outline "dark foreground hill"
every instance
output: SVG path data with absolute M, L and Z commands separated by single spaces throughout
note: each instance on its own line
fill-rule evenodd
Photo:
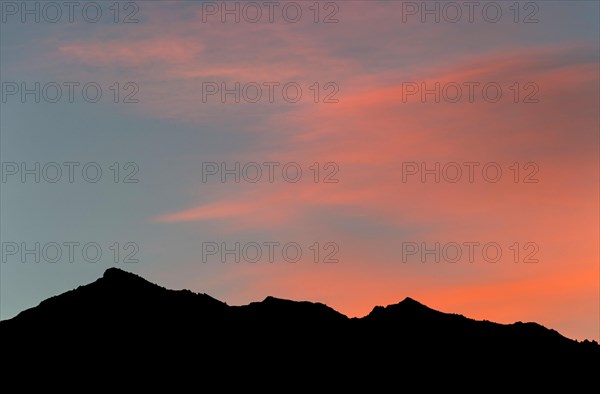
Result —
M 260 381 L 262 374 L 293 377 L 295 384 L 324 380 L 348 384 L 354 380 L 367 381 L 386 387 L 426 376 L 418 381 L 423 389 L 453 377 L 459 382 L 493 378 L 496 385 L 525 381 L 538 389 L 566 383 L 572 387 L 598 387 L 598 373 L 600 366 L 600 348 L 596 342 L 576 342 L 536 323 L 500 324 L 469 319 L 460 315 L 439 312 L 408 298 L 395 305 L 376 307 L 365 317 L 351 319 L 321 303 L 299 302 L 268 297 L 262 301 L 243 306 L 230 306 L 207 295 L 165 289 L 138 276 L 112 267 L 99 280 L 49 299 L 9 320 L 0 322 L 1 354 L 6 378 L 13 370 L 22 372 L 28 368 L 70 371 L 81 368 L 100 373 L 117 370 L 129 377 L 135 367 L 153 371 L 194 370 L 202 380 L 222 379 L 220 373 L 233 374 L 249 372 Z M 222 384 L 234 384 L 227 378 Z

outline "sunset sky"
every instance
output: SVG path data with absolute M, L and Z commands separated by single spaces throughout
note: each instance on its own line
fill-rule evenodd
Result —
M 322 302 L 349 316 L 365 316 L 375 306 L 396 303 L 408 296 L 438 310 L 504 323 L 535 321 L 574 339 L 600 339 L 599 173 L 600 121 L 600 9 L 597 1 L 499 2 L 481 2 L 470 22 L 468 8 L 457 1 L 462 17 L 453 24 L 457 8 L 441 10 L 444 3 L 428 1 L 429 10 L 439 8 L 439 22 L 416 2 L 380 1 L 294 2 L 279 2 L 270 21 L 263 1 L 256 2 L 263 18 L 252 24 L 256 10 L 239 1 L 240 22 L 221 8 L 235 9 L 237 2 L 141 1 L 120 3 L 118 16 L 108 2 L 98 2 L 103 15 L 93 24 L 76 8 L 70 23 L 66 7 L 55 24 L 55 10 L 40 8 L 40 20 L 3 5 L 0 32 L 2 97 L 0 154 L 2 163 L 1 208 L 0 318 L 8 319 L 48 298 L 94 280 L 115 265 L 168 288 L 206 293 L 231 305 L 246 304 L 269 296 Z M 263 257 L 256 263 L 203 255 L 207 245 L 236 244 L 262 246 Z M 69 242 L 100 244 L 102 256 L 96 263 L 85 262 L 78 246 L 72 264 L 65 256 Z M 265 242 L 297 243 L 303 255 L 291 264 L 276 247 L 273 263 L 267 260 Z M 206 173 L 212 163 L 249 168 L 239 181 Z M 82 98 L 81 86 L 91 82 L 102 88 L 102 97 L 94 104 Z M 236 104 L 234 92 L 223 97 L 206 89 L 223 84 L 233 91 L 237 83 L 247 87 Z M 82 178 L 81 169 L 88 162 L 103 171 L 96 184 Z M 21 163 L 31 170 L 37 163 L 48 170 L 37 184 L 32 174 L 21 180 Z M 290 178 L 301 167 L 303 176 L 295 183 L 285 179 L 281 169 L 288 163 Z M 40 82 L 40 103 L 20 90 L 33 87 Z M 56 183 L 48 182 L 56 169 L 47 163 L 60 163 L 64 173 Z M 439 242 L 441 259 L 421 254 L 423 246 L 433 249 Z M 421 165 L 430 170 L 440 163 L 439 183 L 433 173 L 421 179 Z M 37 264 L 34 253 L 22 255 L 22 247 L 33 249 L 47 247 Z M 281 86 L 292 83 L 303 91 L 296 103 L 294 86 L 284 98 Z M 77 162 L 73 182 L 68 181 L 65 162 Z M 262 179 L 252 183 L 256 168 L 247 163 L 261 163 Z M 50 263 L 55 250 L 53 242 L 62 246 L 62 258 Z M 64 83 L 79 82 L 70 101 Z M 278 162 L 270 183 L 265 163 Z M 477 243 L 471 263 L 464 243 Z M 273 83 L 273 102 L 269 102 L 265 83 Z M 62 96 L 52 104 L 56 85 L 62 86 Z M 453 263 L 457 244 L 464 255 Z M 253 103 L 257 85 L 264 95 Z M 485 256 L 482 245 L 497 245 Z M 439 103 L 433 92 L 437 82 L 440 87 Z M 498 245 L 503 255 L 492 263 Z M 299 6 L 303 16 L 291 22 Z M 454 183 L 457 165 L 463 175 Z M 123 262 L 128 254 L 140 262 Z M 454 101 L 458 85 L 463 95 Z M 323 262 L 328 255 L 339 262 Z M 119 263 L 114 263 L 115 241 Z M 315 242 L 320 256 L 315 264 Z M 421 96 L 423 85 L 431 92 Z M 498 85 L 503 95 L 495 99 Z

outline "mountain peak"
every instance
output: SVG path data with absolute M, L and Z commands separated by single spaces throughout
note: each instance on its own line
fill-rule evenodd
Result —
M 406 298 L 399 303 L 400 304 L 405 305 L 426 306 L 412 298 L 408 297 L 406 297 Z
M 262 302 L 272 302 L 281 301 L 282 299 L 275 297 L 271 296 L 267 296 Z
M 444 314 L 442 313 L 430 308 L 410 297 L 406 297 L 401 301 L 395 304 L 388 305 L 384 307 L 382 306 L 376 306 L 365 318 L 373 318 L 398 319 L 402 316 L 406 316 L 440 314 Z
M 106 269 L 103 275 L 104 278 L 108 278 L 127 277 L 139 277 L 139 276 L 130 272 L 125 271 L 119 268 L 113 267 Z
M 139 275 L 114 267 L 110 268 L 106 269 L 102 277 L 96 281 L 93 285 L 110 289 L 114 291 L 118 289 L 132 294 L 137 293 L 151 289 L 152 292 L 160 289 L 164 289 L 163 287 L 153 283 Z
M 122 283 L 123 282 L 129 283 L 133 282 L 146 283 L 151 283 L 139 275 L 138 275 L 131 272 L 125 271 L 119 268 L 112 267 L 107 269 L 106 269 L 103 275 L 102 279 L 111 283 L 118 282 Z

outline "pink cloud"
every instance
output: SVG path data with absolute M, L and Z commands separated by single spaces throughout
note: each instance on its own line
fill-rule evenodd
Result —
M 71 43 L 62 45 L 58 48 L 62 55 L 89 65 L 98 67 L 117 66 L 134 67 L 149 66 L 155 63 L 159 63 L 174 66 L 191 63 L 197 60 L 204 50 L 203 46 L 196 41 L 192 40 L 170 39 L 166 38 L 158 39 L 150 39 L 130 41 L 121 40 Z

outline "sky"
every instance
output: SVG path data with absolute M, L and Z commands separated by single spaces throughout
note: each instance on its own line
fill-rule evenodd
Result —
M 16 2 L 2 2 L 0 28 L 1 131 L 0 236 L 0 319 L 7 319 L 47 298 L 96 280 L 110 266 L 132 271 L 164 287 L 206 293 L 231 305 L 242 305 L 271 296 L 324 303 L 349 316 L 365 316 L 374 306 L 394 304 L 409 296 L 435 309 L 503 323 L 535 321 L 574 339 L 600 339 L 599 172 L 600 42 L 598 1 L 479 2 L 472 7 L 461 1 L 209 2 L 191 1 L 81 2 L 71 9 L 62 2 Z

